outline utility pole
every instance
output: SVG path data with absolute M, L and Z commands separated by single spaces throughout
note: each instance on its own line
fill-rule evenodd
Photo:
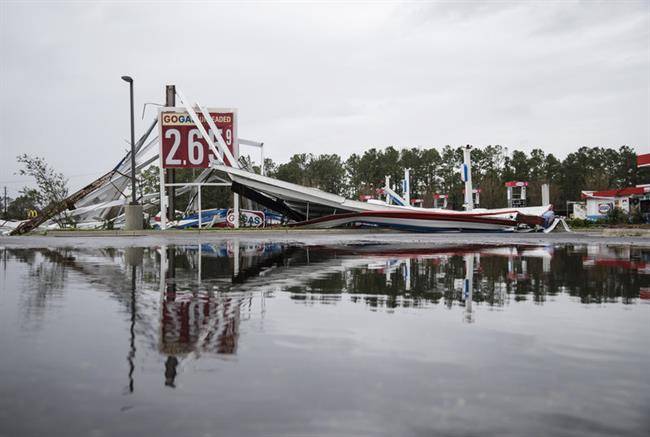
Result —
M 8 187 L 4 186 L 4 200 L 3 202 L 4 216 L 3 216 L 6 220 L 7 216 L 7 188 Z
M 168 202 L 166 215 L 169 221 L 173 221 L 175 218 L 175 186 L 169 186 L 167 189 Z M 176 94 L 175 89 L 175 85 L 166 85 L 166 94 L 165 107 L 175 107 L 176 103 L 175 100 Z M 168 184 L 172 184 L 176 182 L 175 175 L 175 168 L 170 168 L 166 170 L 166 180 Z M 163 210 L 161 213 L 162 214 L 166 213 Z

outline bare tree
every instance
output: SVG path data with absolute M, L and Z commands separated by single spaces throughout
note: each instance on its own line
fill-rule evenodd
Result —
M 34 178 L 37 186 L 36 190 L 30 189 L 26 187 L 21 190 L 22 194 L 30 193 L 35 199 L 38 206 L 41 210 L 50 205 L 59 203 L 68 197 L 69 191 L 67 185 L 68 181 L 61 172 L 59 173 L 49 166 L 43 158 L 39 157 L 33 157 L 27 154 L 22 154 L 17 157 L 17 161 L 24 166 L 19 171 L 20 175 L 30 176 Z M 53 220 L 61 227 L 74 224 L 74 219 L 65 212 L 54 217 Z

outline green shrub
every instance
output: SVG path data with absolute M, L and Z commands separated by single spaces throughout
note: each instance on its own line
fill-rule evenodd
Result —
M 628 214 L 620 208 L 616 207 L 609 210 L 607 214 L 607 218 L 605 219 L 605 223 L 614 225 L 619 224 L 628 224 L 629 220 Z
M 633 208 L 629 216 L 629 222 L 633 224 L 641 224 L 645 223 L 644 217 L 639 207 L 635 207 L 637 208 Z
M 588 228 L 594 226 L 596 223 L 592 221 L 584 219 L 575 218 L 573 219 L 567 220 L 567 224 L 572 228 Z

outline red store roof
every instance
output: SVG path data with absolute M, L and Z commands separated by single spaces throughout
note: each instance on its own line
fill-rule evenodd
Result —
M 626 187 L 628 188 L 597 191 L 583 191 L 581 194 L 581 198 L 600 197 L 606 198 L 623 197 L 629 197 L 635 195 L 642 195 L 647 192 L 650 192 L 650 187 Z
M 650 153 L 648 154 L 641 154 L 637 155 L 637 167 L 650 167 Z

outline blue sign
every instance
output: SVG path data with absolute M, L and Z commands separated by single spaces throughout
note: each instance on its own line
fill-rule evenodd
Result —
M 462 164 L 460 168 L 461 178 L 463 182 L 467 182 L 469 178 L 469 168 L 467 164 Z

